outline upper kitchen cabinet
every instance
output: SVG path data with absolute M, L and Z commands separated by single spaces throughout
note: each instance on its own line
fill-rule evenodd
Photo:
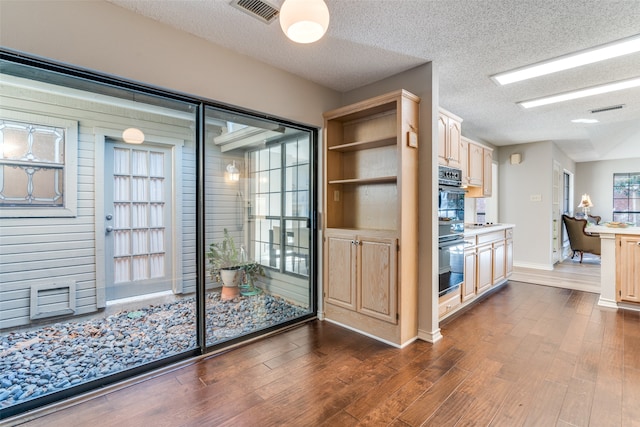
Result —
M 324 276 L 323 291 L 325 318 L 331 320 L 398 346 L 415 339 L 417 332 L 417 261 L 418 193 L 417 184 L 418 162 L 418 130 L 419 98 L 403 89 L 324 113 L 324 146 Z
M 438 164 L 456 168 L 461 168 L 462 153 L 461 138 L 461 127 L 462 119 L 459 117 L 441 108 L 440 107 L 438 117 Z
M 463 164 L 467 166 L 466 170 L 462 167 L 463 185 L 467 185 L 467 197 L 477 198 L 484 197 L 490 197 L 492 194 L 492 175 L 493 149 L 478 143 L 467 138 L 463 138 L 463 142 L 467 148 L 468 158 Z

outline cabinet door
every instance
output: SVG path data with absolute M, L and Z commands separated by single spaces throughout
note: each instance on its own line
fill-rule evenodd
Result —
M 513 271 L 513 241 L 512 239 L 508 239 L 506 240 L 505 249 L 505 275 L 507 278 L 511 276 Z
M 469 180 L 469 184 L 475 186 L 481 186 L 483 182 L 483 173 L 484 155 L 484 151 L 482 147 L 476 144 L 469 144 L 469 160 L 468 164 Z
M 619 236 L 617 243 L 617 279 L 619 292 L 618 293 L 619 300 L 631 302 L 640 303 L 640 236 Z
M 474 297 L 476 292 L 476 273 L 477 257 L 475 249 L 465 251 L 464 256 L 464 281 L 462 289 L 462 300 L 463 302 L 470 299 Z
M 461 146 L 460 148 L 461 140 L 461 123 L 449 117 L 448 126 L 448 165 L 456 168 L 460 168 L 461 164 Z
M 490 197 L 492 194 L 492 150 L 484 149 L 483 152 L 484 159 L 483 172 L 483 193 L 484 197 Z
M 393 323 L 397 323 L 397 239 L 387 239 L 365 238 L 358 237 L 357 241 L 358 245 L 358 287 L 358 311 L 364 314 Z
M 493 264 L 492 283 L 496 284 L 504 280 L 505 276 L 505 241 L 501 241 L 493 243 Z
M 356 268 L 355 237 L 346 235 L 327 235 L 325 245 L 325 257 L 326 261 L 325 276 L 325 294 L 326 302 L 352 310 L 356 310 Z
M 470 184 L 469 163 L 469 154 L 470 144 L 467 140 L 463 138 L 460 142 L 460 153 L 461 157 L 460 162 L 460 167 L 462 174 L 462 186 L 466 186 Z
M 448 117 L 439 113 L 437 125 L 438 131 L 438 163 L 446 166 L 448 163 Z
M 489 244 L 477 247 L 477 293 L 480 293 L 492 286 L 492 267 L 493 249 L 491 244 Z

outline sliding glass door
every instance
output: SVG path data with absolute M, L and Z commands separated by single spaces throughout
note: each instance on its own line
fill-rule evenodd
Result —
M 206 297 L 206 341 L 208 346 L 234 339 L 295 321 L 313 312 L 311 262 L 312 162 L 311 147 L 312 135 L 310 131 L 283 124 L 208 107 L 206 111 L 205 157 L 205 233 L 208 252 Z M 233 277 L 227 284 L 225 276 Z

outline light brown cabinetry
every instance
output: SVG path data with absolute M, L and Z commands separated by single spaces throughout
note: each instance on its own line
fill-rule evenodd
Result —
M 466 145 L 466 159 L 461 162 L 461 167 L 463 174 L 463 185 L 472 186 L 482 186 L 483 180 L 484 151 L 482 146 L 467 138 L 462 137 L 462 143 L 464 148 Z
M 513 229 L 506 229 L 505 232 L 506 239 L 505 242 L 505 275 L 507 278 L 511 276 L 513 272 Z
M 483 231 L 465 235 L 464 264 L 464 280 L 459 289 L 439 298 L 439 314 L 441 319 L 461 307 L 472 303 L 475 298 L 494 287 L 501 285 L 511 276 L 513 268 L 513 228 L 496 229 L 488 226 Z
M 329 267 L 326 290 L 326 302 L 392 323 L 397 323 L 396 313 L 397 279 L 397 240 L 393 238 L 377 238 L 360 235 L 330 231 L 326 237 L 326 244 Z
M 439 298 L 439 317 L 441 318 L 448 314 L 452 312 L 461 306 L 461 295 L 460 288 L 457 288 L 456 290 L 444 295 Z
M 490 197 L 492 194 L 492 175 L 493 149 L 479 144 L 470 140 L 467 140 L 469 148 L 468 170 L 463 172 L 463 176 L 467 177 L 468 186 L 467 197 L 477 198 L 482 197 Z
M 483 292 L 491 287 L 493 283 L 492 271 L 493 265 L 493 249 L 491 243 L 487 244 L 484 244 L 477 247 L 477 280 L 476 291 L 478 294 Z
M 493 264 L 492 273 L 492 283 L 493 285 L 497 284 L 501 282 L 505 279 L 506 270 L 505 269 L 505 240 L 504 239 L 497 241 L 492 244 L 492 252 L 493 250 L 492 259 Z
M 464 263 L 464 281 L 462 287 L 461 300 L 464 302 L 473 298 L 476 296 L 476 285 L 477 257 L 478 259 L 477 252 L 475 245 L 475 237 L 471 238 L 465 238 Z
M 617 297 L 617 301 L 640 303 L 640 236 L 626 235 L 616 235 L 616 258 L 617 262 L 616 275 Z
M 397 91 L 325 113 L 324 148 L 325 161 L 324 206 L 324 309 L 326 318 L 399 345 L 417 336 L 417 156 L 418 112 L 419 98 L 407 91 Z
M 438 118 L 438 160 L 439 164 L 456 168 L 461 168 L 462 151 L 461 144 L 461 127 L 462 119 L 443 109 L 440 108 Z

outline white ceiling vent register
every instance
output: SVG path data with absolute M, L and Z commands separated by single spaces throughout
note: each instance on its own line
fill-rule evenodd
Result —
M 262 0 L 232 0 L 230 5 L 265 23 L 269 24 L 277 18 L 279 14 L 279 10 L 274 6 Z

